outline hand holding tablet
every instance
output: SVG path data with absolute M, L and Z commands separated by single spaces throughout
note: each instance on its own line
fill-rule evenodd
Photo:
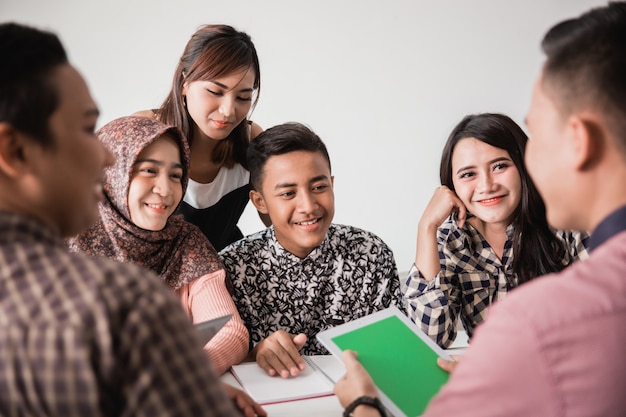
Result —
M 396 307 L 391 307 L 362 318 L 318 333 L 317 337 L 332 354 L 340 357 L 343 350 L 352 350 L 358 352 L 358 360 L 368 372 L 378 387 L 381 399 L 386 408 L 395 416 L 415 417 L 422 413 L 430 400 L 448 380 L 448 374 L 437 365 L 437 358 L 441 357 L 447 360 L 453 360 L 446 352 L 435 343 Z

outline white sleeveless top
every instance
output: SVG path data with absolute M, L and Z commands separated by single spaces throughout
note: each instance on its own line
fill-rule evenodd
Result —
M 238 164 L 230 168 L 221 167 L 215 179 L 209 183 L 198 183 L 190 178 L 186 192 L 183 200 L 195 209 L 202 209 L 210 207 L 218 203 L 223 196 L 249 183 L 250 174 L 242 165 Z

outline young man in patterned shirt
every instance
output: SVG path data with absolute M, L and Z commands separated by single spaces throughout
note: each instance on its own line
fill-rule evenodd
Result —
M 369 232 L 349 226 L 332 224 L 334 209 L 333 179 L 328 152 L 320 138 L 306 126 L 296 123 L 288 123 L 268 129 L 251 142 L 248 152 L 252 202 L 260 213 L 269 215 L 273 226 L 234 243 L 220 252 L 234 287 L 234 298 L 242 318 L 248 327 L 254 346 L 249 355 L 271 375 L 294 376 L 305 367 L 301 354 L 324 354 L 328 352 L 314 339 L 319 331 L 356 319 L 394 304 L 403 310 L 396 265 L 391 250 L 381 239 Z
M 94 135 L 98 110 L 81 75 L 68 62 L 65 50 L 56 35 L 13 23 L 0 24 L 0 202 L 0 367 L 0 416 L 44 415 L 55 416 L 239 416 L 213 371 L 188 319 L 179 302 L 154 274 L 135 266 L 68 252 L 62 238 L 79 233 L 98 218 L 98 203 L 103 197 L 101 182 L 104 168 L 113 162 L 113 156 Z M 243 392 L 228 392 L 248 416 L 266 413 L 247 402 Z

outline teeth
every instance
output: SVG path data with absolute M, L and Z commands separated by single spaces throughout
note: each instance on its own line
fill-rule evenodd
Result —
M 164 209 L 168 206 L 163 205 L 153 204 L 146 204 L 150 207 L 158 209 Z
M 296 224 L 303 225 L 311 225 L 317 222 L 318 220 L 319 219 L 315 219 L 310 221 L 304 222 L 299 222 Z

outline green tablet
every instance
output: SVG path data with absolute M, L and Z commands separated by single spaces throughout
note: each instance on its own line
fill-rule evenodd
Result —
M 318 333 L 317 338 L 332 354 L 340 357 L 343 350 L 352 350 L 358 352 L 358 359 L 367 370 L 376 384 L 383 404 L 396 417 L 415 417 L 422 414 L 430 400 L 448 380 L 448 373 L 439 368 L 436 362 L 437 357 L 453 360 L 450 356 L 432 340 L 396 307 L 391 307 L 353 321 Z

